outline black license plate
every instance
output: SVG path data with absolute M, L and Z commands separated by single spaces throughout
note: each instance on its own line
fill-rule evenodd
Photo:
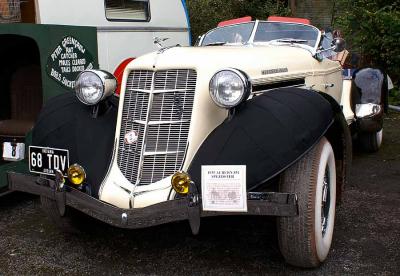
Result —
M 30 146 L 29 149 L 29 168 L 30 172 L 39 174 L 50 175 L 55 175 L 55 172 L 58 170 L 62 172 L 64 176 L 67 176 L 67 172 L 69 165 L 69 150 L 49 148 L 42 147 Z

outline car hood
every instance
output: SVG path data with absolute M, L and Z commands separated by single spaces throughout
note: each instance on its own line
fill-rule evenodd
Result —
M 218 46 L 196 47 L 176 47 L 162 50 L 145 55 L 133 61 L 127 68 L 132 69 L 156 70 L 177 69 L 195 69 L 201 74 L 213 75 L 219 70 L 226 68 L 233 68 L 238 69 L 246 73 L 253 82 L 273 82 L 283 77 L 285 79 L 292 79 L 297 76 L 302 77 L 311 74 L 313 64 L 315 61 L 310 52 L 302 48 L 287 46 L 250 46 Z

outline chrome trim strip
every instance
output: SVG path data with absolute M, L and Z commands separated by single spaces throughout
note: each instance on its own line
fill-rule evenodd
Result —
M 144 27 L 137 26 L 133 27 L 129 26 L 100 26 L 96 28 L 98 32 L 150 32 L 148 31 L 157 32 L 188 32 L 189 30 L 188 28 L 180 27 L 161 27 L 157 26 L 151 27 L 148 26 Z
M 342 68 L 340 67 L 335 68 L 326 70 L 318 70 L 314 71 L 314 76 L 318 76 L 330 74 L 335 73 L 339 71 L 342 71 Z
M 140 154 L 135 151 L 131 149 L 124 148 L 120 148 L 121 151 L 132 153 L 138 156 L 140 156 Z
M 253 44 L 254 42 L 255 35 L 258 28 L 259 22 L 261 21 L 257 20 L 256 20 L 254 25 L 253 28 L 252 32 L 248 41 L 248 44 Z
M 308 76 L 313 76 L 313 72 L 304 72 L 306 73 L 292 74 L 285 74 L 278 76 L 268 77 L 264 78 L 252 79 L 250 81 L 252 85 L 260 85 L 267 84 L 276 83 L 288 80 L 299 79 L 304 78 Z
M 144 152 L 144 154 L 142 155 L 147 156 L 163 155 L 173 154 L 184 153 L 184 151 L 165 151 L 163 152 Z
M 342 70 L 340 66 L 336 68 L 325 70 L 317 70 L 313 72 L 312 71 L 308 72 L 301 73 L 295 74 L 284 74 L 277 76 L 272 76 L 264 78 L 251 79 L 250 81 L 252 85 L 258 85 L 274 83 L 282 81 L 295 79 L 304 78 L 308 76 L 321 76 L 331 74 L 338 72 Z
M 176 124 L 190 122 L 190 120 L 186 120 L 164 121 L 149 121 L 149 122 L 141 120 L 127 120 L 127 122 L 131 122 L 143 125 L 149 124 L 147 125 L 155 125 L 172 124 Z
M 184 92 L 187 90 L 183 89 L 179 89 L 163 90 L 156 90 L 152 91 L 143 89 L 135 89 L 137 88 L 133 89 L 138 92 L 146 93 L 150 94 L 151 93 L 155 94 L 159 94 L 175 92 Z M 129 89 L 129 86 L 126 87 Z
M 98 194 L 99 198 L 100 198 L 103 191 L 104 186 L 107 180 L 108 179 L 111 172 L 111 170 L 115 160 L 117 157 L 116 155 L 118 154 L 117 149 L 118 143 L 118 139 L 115 138 L 114 140 L 114 144 L 113 149 L 111 160 L 108 167 L 107 172 L 104 178 L 103 179 L 99 189 Z
M 152 108 L 153 101 L 154 99 L 154 95 L 153 93 L 149 93 L 149 99 L 147 113 L 146 118 L 146 122 L 143 136 L 143 140 L 140 159 L 139 161 L 139 165 L 135 187 L 139 185 L 142 174 L 144 162 L 144 157 L 146 156 L 142 153 L 145 153 L 146 145 L 146 140 L 148 132 L 149 126 L 150 116 Z M 156 73 L 157 72 L 153 71 L 152 77 L 151 90 L 149 91 L 153 92 L 154 91 L 155 83 L 155 79 Z
M 152 125 L 156 125 L 171 124 L 176 124 L 190 122 L 190 120 L 177 120 L 175 121 L 151 121 L 147 124 Z

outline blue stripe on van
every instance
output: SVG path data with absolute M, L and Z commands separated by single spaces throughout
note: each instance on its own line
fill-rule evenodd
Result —
M 189 31 L 189 45 L 192 45 L 191 27 L 190 23 L 190 19 L 188 9 L 186 2 L 186 0 L 182 0 L 182 4 L 184 8 L 187 20 L 188 27 Z

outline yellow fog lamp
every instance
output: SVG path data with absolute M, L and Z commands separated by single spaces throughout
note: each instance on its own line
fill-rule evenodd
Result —
M 77 164 L 73 164 L 75 165 L 71 165 L 68 169 L 68 173 L 67 171 L 69 181 L 73 184 L 78 186 L 82 184 L 85 181 L 86 177 L 86 173 L 82 166 L 81 166 Z
M 172 177 L 171 179 L 171 183 L 173 188 L 177 193 L 182 195 L 187 194 L 188 194 L 191 181 L 189 174 L 188 174 L 184 172 L 176 172 Z

